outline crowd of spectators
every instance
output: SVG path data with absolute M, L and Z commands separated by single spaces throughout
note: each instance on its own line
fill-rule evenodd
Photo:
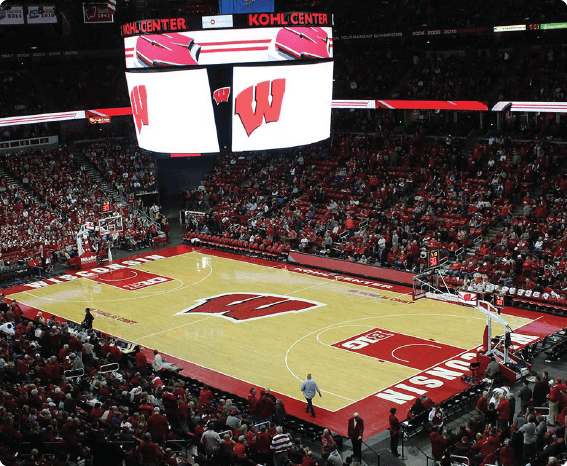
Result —
M 230 154 L 221 160 L 214 170 L 197 190 L 197 195 L 206 198 L 210 211 L 209 217 L 187 222 L 190 239 L 196 231 L 267 245 L 281 241 L 299 250 L 368 263 L 412 269 L 421 263 L 420 252 L 426 232 L 438 226 L 420 213 L 434 213 L 434 207 L 413 195 L 419 186 L 426 188 L 430 168 L 413 169 L 424 155 L 417 150 L 418 146 L 428 151 L 437 142 L 423 138 L 422 132 L 411 135 L 405 134 L 394 137 L 386 129 L 380 138 L 384 145 L 381 151 L 374 148 L 374 136 L 336 136 L 331 147 L 321 145 L 293 153 L 271 155 L 253 154 L 238 157 Z M 460 141 L 443 142 L 442 156 L 459 153 Z M 416 208 L 420 214 L 414 223 L 410 222 L 411 216 Z M 432 157 L 439 155 L 435 149 Z
M 103 140 L 81 146 L 82 154 L 87 157 L 109 183 L 122 195 L 144 191 L 156 190 L 156 169 L 155 162 L 151 154 L 140 149 L 136 143 L 130 139 Z
M 213 389 L 180 373 L 180 369 L 157 351 L 128 343 L 91 329 L 92 320 L 85 319 L 82 325 L 62 321 L 40 311 L 25 317 L 17 301 L 0 296 L 0 459 L 5 466 L 62 466 L 71 462 L 81 466 L 155 464 L 247 465 L 268 464 L 284 442 L 283 455 L 291 465 L 343 465 L 335 437 L 326 429 L 321 429 L 321 452 L 303 446 L 301 438 L 290 437 L 285 431 L 287 414 L 282 400 L 275 397 L 268 388 L 251 387 L 247 399 Z M 455 430 L 447 427 L 442 410 L 425 396 L 419 397 L 408 411 L 408 423 L 423 423 L 429 434 L 433 459 L 450 465 L 451 455 L 469 459 L 469 464 L 501 464 L 505 466 L 557 464 L 566 454 L 564 439 L 567 402 L 565 384 L 558 378 L 550 383 L 545 372 L 536 376 L 534 388 L 526 379 L 516 395 L 504 386 L 484 392 L 470 418 Z M 542 411 L 549 398 L 549 414 L 544 418 Z
M 384 49 L 380 43 L 376 42 L 364 47 L 340 44 L 334 47 L 334 79 L 333 96 L 338 99 L 349 98 L 387 98 L 409 70 L 412 64 L 411 57 L 399 52 L 395 47 L 393 51 L 390 47 Z
M 21 261 L 27 261 L 40 256 L 43 248 L 47 258 L 49 249 L 60 251 L 73 244 L 72 228 L 59 214 L 20 186 L 3 177 L 0 181 L 0 196 L 2 204 L 0 218 L 0 231 L 1 265 L 14 265 Z
M 34 192 L 37 197 L 46 201 L 49 205 L 63 214 L 64 218 L 69 218 L 75 223 L 81 224 L 88 218 L 98 220 L 94 217 L 98 212 L 100 216 L 100 206 L 103 201 L 110 200 L 104 192 L 102 185 L 93 179 L 86 166 L 82 166 L 74 160 L 74 154 L 65 147 L 60 147 L 56 150 L 46 151 L 8 156 L 2 160 L 2 167 L 24 186 Z
M 524 47 L 519 50 L 513 50 L 511 59 L 512 63 L 503 70 L 504 84 L 498 95 L 499 99 L 538 101 L 565 101 L 567 97 L 567 90 L 565 86 L 567 75 L 567 47 L 559 45 L 551 45 L 539 47 Z
M 308 464 L 333 465 L 328 459 L 330 455 L 340 459 L 340 454 L 327 445 L 320 459 L 297 438 L 293 439 L 283 432 L 286 414 L 283 402 L 266 389 L 251 388 L 247 399 L 216 391 L 192 379 L 179 375 L 180 369 L 166 360 L 158 351 L 132 345 L 91 329 L 92 317 L 81 325 L 60 321 L 39 312 L 31 319 L 24 317 L 18 302 L 6 300 L 2 294 L 0 300 L 1 323 L 0 328 L 0 459 L 5 466 L 61 466 L 72 463 L 82 466 L 156 464 L 246 465 L 267 464 L 275 453 L 287 458 L 292 465 Z M 84 315 L 92 315 L 88 308 Z
M 542 144 L 512 144 L 510 162 L 518 167 L 506 178 L 502 185 L 505 201 L 499 205 L 496 214 L 501 226 L 492 238 L 485 238 L 479 245 L 474 256 L 468 256 L 453 263 L 451 274 L 456 277 L 470 278 L 477 272 L 487 277 L 489 282 L 508 290 L 528 290 L 530 294 L 560 297 L 567 287 L 567 274 L 564 254 L 566 241 L 565 230 L 564 205 L 566 201 L 565 190 L 567 182 L 561 172 L 556 171 L 560 165 L 567 149 L 564 145 L 544 143 Z M 519 168 L 521 174 L 515 187 L 510 181 Z M 478 145 L 475 149 L 485 154 L 488 145 Z M 536 195 L 528 195 L 534 187 L 540 192 Z
M 376 41 L 367 43 L 365 47 L 356 47 L 356 42 L 344 44 L 337 40 L 335 47 L 335 75 L 334 98 L 350 98 L 463 100 L 473 100 L 564 101 L 566 93 L 564 84 L 565 78 L 565 47 L 560 44 L 549 43 L 536 45 L 493 46 L 460 49 L 445 43 L 434 46 L 421 47 L 414 41 L 413 46 L 389 43 L 387 47 Z
M 516 21 L 522 21 L 529 17 L 530 22 L 540 23 L 557 22 L 562 22 L 567 20 L 567 12 L 563 5 L 550 1 L 543 2 L 537 5 L 532 8 L 528 5 L 515 3 L 513 0 L 505 0 L 500 3 L 500 7 L 495 10 L 497 20 L 512 24 Z
M 129 106 L 129 100 L 124 73 L 124 61 L 120 56 L 111 57 L 90 56 L 80 57 L 81 56 L 60 58 L 54 57 L 44 58 L 31 62 L 16 62 L 6 61 L 4 70 L 0 73 L 0 82 L 4 91 L 0 98 L 0 117 L 6 117 L 64 111 Z
M 545 378 L 546 372 L 543 377 L 538 375 L 533 390 L 529 386 L 529 382 L 525 381 L 516 396 L 506 387 L 497 388 L 492 391 L 485 391 L 478 400 L 474 413 L 467 422 L 460 425 L 456 431 L 448 428 L 442 422 L 429 421 L 427 426 L 429 430 L 432 455 L 440 464 L 451 464 L 451 455 L 471 464 L 500 464 L 504 466 L 533 465 L 554 465 L 563 463 L 566 454 L 565 439 L 564 409 L 559 415 L 548 417 L 548 408 L 544 407 L 548 394 L 551 407 L 552 392 L 558 392 L 557 405 L 561 397 L 565 407 L 565 394 L 560 394 L 565 385 L 560 378 L 552 382 Z M 426 409 L 418 399 L 409 412 L 417 411 L 421 413 Z M 521 405 L 517 411 L 516 401 Z
M 153 238 L 158 235 L 160 230 L 169 232 L 169 226 L 157 206 L 146 215 L 139 215 L 144 209 L 142 202 L 130 196 L 128 202 L 121 202 L 106 191 L 103 185 L 95 180 L 85 164 L 80 162 L 68 147 L 62 146 L 55 150 L 46 150 L 3 156 L 0 160 L 0 167 L 12 176 L 12 180 L 6 177 L 0 178 L 0 197 L 1 201 L 0 226 L 2 265 L 13 265 L 24 262 L 39 261 L 43 269 L 76 256 L 79 252 L 77 248 L 77 235 L 82 225 L 92 225 L 84 232 L 89 236 L 88 249 L 95 253 L 107 250 L 106 241 L 98 237 L 96 228 L 100 219 L 112 215 L 120 215 L 123 220 L 123 231 L 115 237 L 112 246 L 132 250 L 151 246 Z M 129 193 L 137 188 L 132 183 L 138 173 L 146 179 L 144 168 L 138 165 L 140 158 L 132 153 L 120 152 L 119 145 L 114 150 L 128 161 L 119 166 L 123 169 L 122 180 Z M 90 153 L 95 158 L 96 150 L 91 147 Z M 103 210 L 103 205 L 107 206 L 109 210 Z M 128 178 L 128 170 L 132 170 Z
M 434 1 L 420 0 L 409 3 L 400 3 L 392 1 L 385 1 L 376 5 L 372 4 L 360 5 L 357 9 L 352 9 L 344 2 L 332 2 L 329 8 L 336 15 L 336 27 L 342 33 L 358 31 L 354 33 L 383 32 L 406 30 L 476 28 L 485 27 L 490 28 L 495 25 L 533 23 L 559 22 L 567 20 L 567 14 L 562 5 L 552 1 L 540 3 L 536 9 L 523 4 L 519 6 L 512 1 L 508 1 L 496 4 L 484 0 L 472 3 L 456 3 L 449 0 Z
M 493 84 L 500 75 L 499 66 L 503 53 L 495 56 L 496 51 L 476 50 L 474 51 L 455 52 L 448 55 L 433 53 L 422 61 L 416 54 L 409 79 L 405 81 L 399 92 L 395 92 L 395 97 L 407 99 L 464 100 L 475 100 L 488 95 Z
M 124 73 L 125 67 L 123 57 L 119 56 L 114 57 L 102 56 L 68 57 L 70 58 L 46 59 L 35 62 L 29 66 L 30 72 L 40 80 L 38 84 L 41 100 L 49 103 L 49 111 L 66 111 L 129 106 L 129 96 Z

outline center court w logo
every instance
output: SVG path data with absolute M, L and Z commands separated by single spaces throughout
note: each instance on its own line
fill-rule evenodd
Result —
M 199 313 L 208 314 L 215 314 L 236 321 L 243 321 L 272 316 L 292 312 L 299 312 L 323 306 L 326 304 L 308 300 L 301 300 L 287 296 L 280 296 L 267 294 L 247 293 L 228 293 L 211 297 L 200 299 L 197 304 L 178 313 L 175 315 L 182 315 Z

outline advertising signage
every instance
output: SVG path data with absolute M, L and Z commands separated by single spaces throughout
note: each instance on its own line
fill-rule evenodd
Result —
M 244 15 L 227 15 L 183 17 L 155 19 L 150 19 L 127 23 L 122 26 L 122 33 L 123 37 L 152 33 L 180 32 L 214 28 L 248 28 L 304 26 L 309 27 L 329 27 L 333 25 L 333 16 L 326 13 L 298 12 L 287 12 L 283 13 L 252 13 Z

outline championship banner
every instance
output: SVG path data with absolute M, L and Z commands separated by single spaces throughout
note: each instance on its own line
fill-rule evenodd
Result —
M 28 24 L 52 24 L 57 23 L 57 19 L 56 10 L 54 5 L 29 5 L 26 19 Z
M 219 0 L 219 4 L 220 14 L 242 14 L 258 12 L 274 12 L 274 0 Z
M 114 14 L 112 10 L 107 3 L 83 3 L 83 9 L 84 23 L 90 23 L 94 24 L 99 23 L 114 23 Z
M 22 6 L 5 6 L 0 8 L 0 26 L 5 25 L 24 25 L 24 15 Z

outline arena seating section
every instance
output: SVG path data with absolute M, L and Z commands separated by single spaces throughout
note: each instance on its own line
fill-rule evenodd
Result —
M 402 43 L 389 43 L 387 48 L 380 42 L 348 41 L 344 43 L 339 40 L 334 41 L 335 61 L 335 98 L 355 98 L 459 100 L 476 100 L 563 101 L 566 93 L 563 83 L 567 72 L 567 46 L 560 44 L 548 43 L 524 45 L 491 46 L 462 50 L 449 42 L 436 47 L 424 48 L 422 43 L 414 39 L 410 45 L 402 47 Z
M 0 223 L 1 251 L 4 266 L 11 267 L 27 263 L 33 258 L 42 256 L 52 258 L 52 264 L 65 260 L 66 255 L 76 255 L 76 235 L 81 225 L 88 221 L 96 224 L 103 215 L 100 208 L 104 200 L 110 201 L 114 214 L 120 214 L 126 222 L 123 234 L 115 246 L 131 247 L 151 246 L 150 223 L 140 216 L 138 211 L 118 200 L 100 183 L 94 180 L 84 164 L 73 153 L 64 146 L 56 150 L 7 155 L 0 158 L 0 166 L 7 175 L 0 178 L 0 193 L 2 200 Z M 150 189 L 155 185 L 155 168 L 152 160 L 123 151 L 112 164 L 120 171 L 121 191 L 126 195 L 138 189 Z M 117 142 L 101 142 L 95 147 L 89 146 L 88 154 L 96 161 L 105 161 L 106 148 L 114 148 Z M 135 245 L 129 242 L 128 238 L 138 238 Z M 133 186 L 134 180 L 139 180 L 139 188 Z M 128 143 L 124 142 L 124 148 L 128 147 Z M 10 268 L 4 272 L 13 272 Z M 107 175 L 111 172 L 105 169 Z
M 468 137 L 472 127 L 460 113 L 457 124 L 444 112 L 402 127 L 395 114 L 385 110 L 333 110 L 331 141 L 304 148 L 274 152 L 218 155 L 216 166 L 188 196 L 184 239 L 187 243 L 274 260 L 285 260 L 289 249 L 377 266 L 420 272 L 426 268 L 427 250 L 439 250 L 447 261 L 446 282 L 454 290 L 465 286 L 477 275 L 484 276 L 513 304 L 553 313 L 567 314 L 567 144 L 567 126 L 564 118 L 524 120 L 510 115 L 500 134 L 484 130 L 484 136 Z M 228 397 L 244 419 L 249 420 L 247 400 L 213 389 L 213 402 L 201 403 L 202 383 L 169 370 L 153 374 L 151 367 L 136 367 L 133 346 L 117 340 L 109 352 L 111 337 L 83 330 L 73 324 L 52 321 L 50 316 L 17 319 L 13 337 L 4 327 L 13 315 L 3 312 L 0 342 L 0 457 L 4 465 L 48 466 L 91 465 L 95 454 L 98 464 L 139 464 L 135 452 L 145 431 L 154 405 L 162 407 L 172 427 L 163 446 L 177 451 L 179 459 L 165 451 L 163 461 L 172 466 L 191 456 L 201 465 L 216 465 L 218 458 L 206 457 L 199 440 L 203 428 L 195 416 L 215 422 L 216 430 L 238 436 L 226 423 Z M 567 47 L 550 32 L 540 37 L 513 34 L 428 37 L 346 39 L 353 35 L 389 32 L 465 27 L 469 28 L 526 22 L 567 21 L 567 13 L 562 2 L 455 2 L 451 0 L 404 2 L 389 1 L 352 3 L 321 0 L 286 0 L 278 2 L 278 11 L 334 9 L 335 17 L 335 99 L 398 99 L 566 101 Z M 100 219 L 100 201 L 112 198 L 115 211 L 127 219 L 122 245 L 134 248 L 152 244 L 149 225 L 131 205 L 117 203 L 115 197 L 156 188 L 156 163 L 132 142 L 132 125 L 62 131 L 59 137 L 72 143 L 95 132 L 116 132 L 125 139 L 104 139 L 52 150 L 0 157 L 0 278 L 17 279 L 20 273 L 31 273 L 27 262 L 43 253 L 58 261 L 73 253 L 79 224 Z M 129 105 L 118 29 L 109 34 L 106 25 L 83 25 L 81 17 L 68 33 L 21 37 L 18 28 L 3 28 L 0 52 L 82 50 L 70 57 L 2 58 L 0 117 Z M 44 125 L 2 127 L 1 141 L 59 133 L 59 125 Z M 218 14 L 217 0 L 172 3 L 172 15 Z M 443 403 L 449 416 L 470 408 L 484 386 L 476 385 Z M 87 336 L 94 345 L 96 359 L 82 358 L 86 369 L 73 372 L 66 343 L 80 353 Z M 321 428 L 288 416 L 284 428 L 313 441 L 320 439 Z M 567 347 L 562 339 L 548 353 L 549 362 L 563 357 Z M 249 459 L 238 459 L 238 464 L 255 464 L 254 439 L 249 437 Z M 155 377 L 180 398 L 181 409 L 168 404 L 169 392 Z M 87 165 L 96 168 L 108 185 L 94 179 Z M 467 456 L 472 451 L 462 444 L 450 451 Z M 187 427 L 178 421 L 187 402 Z M 425 425 L 413 421 L 408 428 L 413 434 Z M 148 11 L 159 11 L 160 1 L 149 1 Z M 466 435 L 474 435 L 479 427 L 470 424 Z M 115 405 L 117 415 L 104 416 Z
M 30 74 L 28 70 L 23 68 L 19 69 L 16 67 L 9 70 L 2 70 L 0 73 L 0 81 L 2 85 L 3 91 L 0 97 L 0 117 L 4 117 L 20 115 L 25 115 L 37 113 L 41 113 L 45 107 L 41 102 L 34 85 L 30 78 Z
M 134 141 L 127 139 L 125 140 L 108 140 L 91 144 L 81 145 L 82 152 L 117 191 L 126 193 L 153 190 L 156 186 L 156 170 L 152 155 L 140 149 Z

